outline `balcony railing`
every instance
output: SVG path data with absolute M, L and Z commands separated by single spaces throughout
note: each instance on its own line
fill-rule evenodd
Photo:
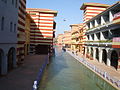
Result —
M 93 27 L 89 29 L 88 30 L 87 32 L 93 31 L 104 27 L 107 27 L 111 24 L 113 23 L 108 21 L 106 23 L 97 25 L 98 26 Z
M 79 35 L 72 35 L 73 40 L 74 39 L 79 37 Z
M 112 40 L 101 40 L 99 41 L 88 41 L 84 43 L 87 45 L 94 45 L 101 46 L 99 45 L 106 46 L 111 46 L 112 44 Z

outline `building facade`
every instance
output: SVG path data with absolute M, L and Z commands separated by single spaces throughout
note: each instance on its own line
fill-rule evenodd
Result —
M 59 45 L 63 45 L 63 34 L 58 34 L 57 39 L 57 44 Z
M 97 3 L 83 3 L 83 4 L 80 9 L 81 10 L 85 11 L 83 13 L 83 23 L 82 32 L 83 36 L 82 34 L 83 38 L 82 36 L 82 43 L 83 41 L 82 46 L 82 55 L 85 55 L 85 42 L 87 39 L 86 35 L 85 34 L 87 29 L 86 22 L 97 15 L 105 10 L 107 10 L 105 9 L 111 5 Z
M 26 11 L 26 0 L 17 0 L 19 1 L 19 5 L 18 3 L 19 7 L 18 14 L 18 26 L 17 39 L 17 63 L 20 64 L 21 64 L 24 59 L 25 51 L 25 25 Z
M 64 45 L 66 49 L 70 49 L 71 47 L 71 31 L 64 31 L 63 38 L 63 45 Z
M 30 49 L 29 51 L 30 45 L 30 25 L 32 21 L 32 19 L 28 13 L 26 12 L 25 26 L 25 48 L 24 46 L 25 50 L 24 54 L 27 55 L 30 53 Z
M 33 53 L 40 54 L 46 54 L 52 52 L 53 44 L 53 39 L 55 36 L 55 28 L 56 24 L 54 20 L 54 18 L 57 14 L 57 11 L 55 11 L 48 9 L 42 9 L 28 8 L 27 11 L 28 15 L 29 13 L 32 19 L 30 31 L 30 51 L 33 51 Z
M 109 66 L 112 66 L 118 70 L 120 69 L 120 59 L 119 61 L 120 53 L 120 46 L 119 42 L 120 38 L 120 19 L 119 21 L 120 15 L 120 2 L 117 2 L 117 3 L 111 6 L 104 11 L 99 14 L 88 21 L 86 22 L 87 28 L 86 34 L 87 36 L 87 42 L 85 43 L 86 47 L 85 45 L 86 52 L 85 52 L 88 58 L 92 59 L 97 60 L 101 63 L 104 63 Z
M 15 2 L 13 2 L 10 0 L 0 0 L 0 11 L 3 13 L 0 13 L 0 75 L 4 75 L 6 74 L 15 67 L 16 67 L 16 55 L 17 39 L 17 33 L 18 17 L 18 9 L 19 5 L 18 7 L 19 3 L 18 0 L 15 0 Z
M 78 52 L 79 50 L 79 24 L 72 24 L 71 26 L 70 24 L 71 30 L 71 48 L 72 52 Z

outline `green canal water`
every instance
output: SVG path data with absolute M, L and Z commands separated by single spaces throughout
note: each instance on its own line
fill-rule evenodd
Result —
M 79 62 L 76 60 L 66 52 L 61 51 L 63 50 L 57 49 L 56 48 L 55 54 L 56 55 L 52 57 L 49 65 L 45 70 L 40 84 L 39 86 L 39 90 L 117 90 L 114 88 L 109 84 L 95 74 Z

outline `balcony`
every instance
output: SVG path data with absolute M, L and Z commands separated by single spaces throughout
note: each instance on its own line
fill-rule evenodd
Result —
M 75 44 L 76 43 L 75 39 L 74 42 L 72 39 L 71 44 Z
M 107 27 L 113 23 L 111 22 L 107 22 L 101 25 L 99 24 L 98 26 L 88 29 L 87 33 L 91 32 L 92 31 L 100 30 L 102 28 Z
M 85 42 L 86 45 L 95 46 L 111 46 L 112 44 L 112 40 L 102 40 L 98 41 L 89 41 Z
M 79 34 L 75 35 L 72 35 L 72 39 L 74 39 L 79 38 Z

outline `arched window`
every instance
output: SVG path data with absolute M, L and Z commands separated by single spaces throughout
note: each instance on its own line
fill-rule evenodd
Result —
M 17 7 L 17 1 L 19 0 L 16 0 L 15 5 L 16 9 Z
M 12 4 L 14 4 L 14 0 L 12 0 Z
M 7 3 L 7 0 L 5 0 L 5 3 Z
M 16 24 L 14 24 L 14 32 L 16 32 Z
M 4 17 L 2 17 L 1 24 L 1 31 L 5 30 L 4 29 Z
M 1 0 L 5 3 L 7 3 L 7 0 Z
M 13 27 L 13 23 L 11 21 L 10 23 L 10 32 L 12 32 Z

